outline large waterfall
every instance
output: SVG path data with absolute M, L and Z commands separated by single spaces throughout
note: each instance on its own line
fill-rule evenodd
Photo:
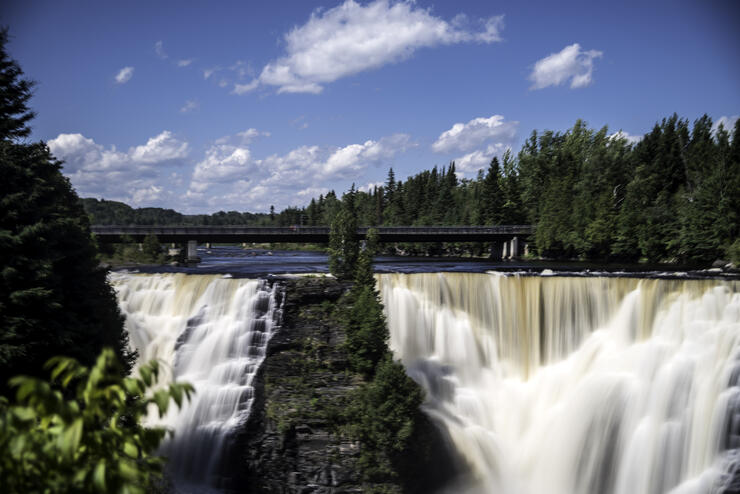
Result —
M 180 410 L 171 409 L 162 420 L 152 413 L 150 423 L 163 424 L 174 430 L 175 436 L 166 442 L 163 449 L 175 478 L 198 483 L 219 484 L 221 456 L 228 450 L 229 433 L 246 420 L 253 400 L 252 380 L 265 355 L 265 349 L 279 315 L 277 287 L 269 288 L 264 281 L 226 278 L 214 275 L 159 274 L 145 275 L 114 273 L 110 279 L 116 291 L 131 343 L 139 352 L 139 363 L 157 359 L 164 364 L 164 382 L 174 379 L 190 382 L 196 391 L 191 401 Z
M 392 349 L 427 392 L 426 409 L 448 432 L 454 447 L 472 470 L 467 492 L 514 494 L 676 494 L 721 492 L 740 461 L 740 289 L 739 282 L 708 280 L 669 280 L 595 277 L 542 277 L 510 275 L 445 273 L 441 274 L 377 275 L 389 322 Z

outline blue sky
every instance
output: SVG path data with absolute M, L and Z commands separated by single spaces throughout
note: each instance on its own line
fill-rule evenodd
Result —
M 332 188 L 341 193 L 353 182 L 361 188 L 384 181 L 390 165 L 400 178 L 456 160 L 458 172 L 469 178 L 509 146 L 516 152 L 533 129 L 566 130 L 580 117 L 596 128 L 605 125 L 636 140 L 658 120 L 675 112 L 691 121 L 704 114 L 730 125 L 740 112 L 740 1 L 593 2 L 385 1 L 165 2 L 7 1 L 0 10 L 0 23 L 10 28 L 9 52 L 38 84 L 31 104 L 37 112 L 32 138 L 47 141 L 80 195 L 124 201 L 135 206 L 163 206 L 191 213 L 223 210 L 260 211 L 305 203 Z

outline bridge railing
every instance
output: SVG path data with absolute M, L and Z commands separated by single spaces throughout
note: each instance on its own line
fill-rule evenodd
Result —
M 93 225 L 91 228 L 93 233 L 101 235 L 145 235 L 149 234 L 162 235 L 199 235 L 220 234 L 247 235 L 292 234 L 327 235 L 330 231 L 329 227 L 319 226 L 260 227 L 227 225 L 219 226 L 214 225 L 198 226 L 151 226 L 137 225 L 133 226 L 113 225 Z M 498 225 L 494 226 L 392 226 L 374 227 L 380 235 L 407 234 L 429 235 L 442 234 L 497 234 L 528 235 L 534 233 L 534 227 L 530 225 Z M 357 233 L 364 236 L 371 227 L 359 227 Z

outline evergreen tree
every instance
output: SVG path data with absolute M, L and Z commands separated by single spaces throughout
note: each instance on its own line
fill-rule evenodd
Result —
M 8 29 L 3 27 L 0 31 L 0 140 L 6 141 L 26 137 L 30 134 L 30 128 L 27 124 L 36 115 L 28 108 L 27 104 L 32 94 L 33 82 L 23 77 L 23 73 L 16 61 L 10 58 L 6 50 L 8 39 Z
M 505 201 L 501 186 L 502 179 L 499 161 L 497 157 L 493 157 L 486 174 L 483 183 L 481 197 L 481 202 L 479 208 L 479 217 L 486 225 L 495 225 L 500 224 L 503 217 L 503 208 Z
M 3 32 L 0 48 L 0 61 L 4 62 L 1 88 L 4 131 L 0 143 L 0 238 L 0 389 L 4 389 L 8 378 L 14 374 L 42 375 L 42 364 L 55 355 L 63 354 L 76 358 L 86 365 L 92 364 L 102 348 L 108 346 L 115 348 L 119 357 L 130 363 L 123 324 L 113 291 L 106 279 L 106 271 L 98 266 L 96 247 L 90 232 L 88 217 L 69 182 L 61 173 L 61 163 L 54 158 L 44 143 L 20 144 L 12 140 L 28 133 L 27 123 L 31 115 L 26 106 L 29 84 L 22 81 L 22 73 L 14 62 L 9 62 L 5 49 L 7 33 Z
M 350 279 L 354 277 L 359 251 L 359 243 L 356 237 L 357 221 L 354 209 L 354 194 L 346 194 L 340 210 L 331 223 L 328 251 L 329 259 L 329 270 L 336 277 L 342 279 Z

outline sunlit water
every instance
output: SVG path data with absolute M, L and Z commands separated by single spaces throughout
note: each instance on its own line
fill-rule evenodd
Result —
M 593 494 L 701 493 L 720 492 L 730 479 L 726 473 L 739 458 L 740 438 L 740 295 L 737 281 L 610 278 L 523 277 L 514 275 L 437 273 L 404 275 L 384 274 L 377 276 L 388 317 L 392 349 L 427 392 L 426 411 L 448 431 L 454 447 L 471 469 L 471 478 L 463 488 L 469 492 L 513 494 Z

